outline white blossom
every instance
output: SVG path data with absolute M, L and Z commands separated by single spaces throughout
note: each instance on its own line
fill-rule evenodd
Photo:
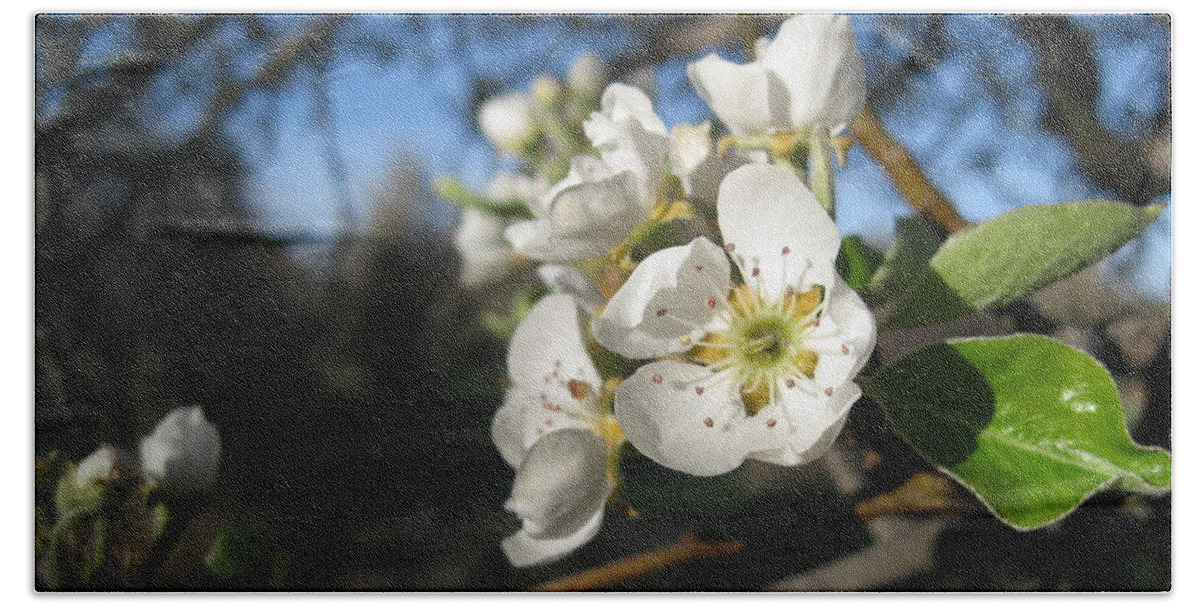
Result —
M 609 407 L 611 397 L 585 349 L 581 336 L 576 305 L 569 296 L 554 294 L 541 299 L 513 334 L 508 356 L 508 369 L 512 383 L 492 424 L 492 438 L 505 461 L 517 471 L 513 489 L 504 507 L 522 519 L 522 529 L 504 540 L 501 546 L 512 564 L 521 568 L 554 561 L 592 539 L 600 527 L 606 501 L 615 484 L 615 454 L 624 440 Z
M 506 278 L 514 266 L 513 252 L 504 237 L 504 231 L 511 223 L 509 219 L 477 209 L 464 208 L 455 235 L 454 240 L 461 262 L 459 282 L 466 286 L 475 287 L 497 282 Z M 501 172 L 490 183 L 485 193 L 486 199 L 498 205 L 519 204 L 528 205 L 547 189 L 543 181 L 521 174 Z
M 479 109 L 477 118 L 480 128 L 489 141 L 499 149 L 508 152 L 519 152 L 529 144 L 539 133 L 534 117 L 534 107 L 532 99 L 526 94 L 521 92 L 512 92 L 485 101 Z
M 113 447 L 103 444 L 83 460 L 79 462 L 75 470 L 75 483 L 79 489 L 86 489 L 93 483 L 105 481 L 112 479 L 115 471 L 120 462 L 120 453 Z
M 661 198 L 671 144 L 667 128 L 655 113 L 650 99 L 636 88 L 618 82 L 607 87 L 601 99 L 601 109 L 584 122 L 584 131 L 599 153 L 599 157 L 583 155 L 574 158 L 568 175 L 530 207 L 535 219 L 512 224 L 504 235 L 516 252 L 536 260 L 554 262 L 571 261 L 604 255 L 626 241 L 633 229 L 649 221 Z M 691 163 L 697 155 L 695 143 L 677 146 L 688 151 L 686 162 Z
M 838 277 L 833 264 L 841 242 L 836 227 L 810 191 L 792 173 L 772 165 L 750 164 L 734 171 L 721 183 L 717 204 L 718 220 L 725 243 L 723 248 L 701 237 L 684 246 L 663 249 L 644 259 L 593 324 L 596 339 L 608 349 L 631 358 L 672 357 L 645 364 L 616 390 L 615 413 L 631 445 L 664 466 L 698 475 L 715 475 L 737 468 L 747 457 L 788 466 L 810 461 L 830 447 L 860 391 L 853 379 L 874 349 L 875 321 L 857 294 Z M 741 285 L 730 284 L 733 265 L 741 277 Z
M 167 414 L 156 426 L 151 434 L 142 439 L 140 449 L 142 471 L 148 480 L 165 489 L 183 493 L 197 492 L 209 489 L 216 482 L 222 451 L 220 438 L 216 429 L 207 419 L 200 407 L 179 407 Z
M 567 80 L 568 87 L 576 94 L 585 97 L 593 98 L 601 92 L 607 81 L 607 70 L 603 62 L 595 55 L 591 53 L 583 53 L 575 61 L 568 73 Z
M 746 64 L 734 64 L 712 53 L 688 66 L 689 79 L 700 95 L 736 136 L 756 136 L 782 132 L 821 129 L 835 130 L 855 117 L 865 104 L 865 72 L 849 18 L 836 15 L 800 14 L 783 22 L 774 40 L 760 39 L 756 47 L 756 60 Z

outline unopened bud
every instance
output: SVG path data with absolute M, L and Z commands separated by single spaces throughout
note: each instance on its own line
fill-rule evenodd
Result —
M 206 418 L 202 410 L 197 407 L 181 407 L 172 411 L 160 421 L 151 434 L 142 439 L 140 453 L 143 473 L 148 480 L 169 491 L 181 493 L 189 493 L 207 490 L 215 483 L 221 458 L 221 441 L 216 429 Z
M 533 118 L 533 110 L 530 98 L 523 93 L 514 92 L 487 100 L 479 109 L 478 123 L 485 136 L 500 150 L 514 152 L 522 151 L 537 134 L 537 128 Z
M 56 498 L 58 510 L 63 514 L 82 511 L 95 511 L 103 503 L 104 495 L 111 482 L 118 479 L 121 461 L 121 454 L 117 449 L 106 445 L 102 445 L 67 472 L 60 480 L 57 487 Z
M 544 75 L 538 77 L 532 85 L 532 95 L 535 101 L 542 107 L 552 107 L 560 101 L 562 87 L 556 80 L 549 76 Z
M 575 62 L 569 72 L 567 78 L 568 87 L 577 95 L 584 97 L 598 97 L 608 81 L 606 65 L 595 55 L 590 53 L 583 53 Z

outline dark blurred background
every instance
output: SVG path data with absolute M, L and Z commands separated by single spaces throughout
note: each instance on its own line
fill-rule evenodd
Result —
M 882 427 L 870 402 L 857 407 L 849 429 L 887 462 L 850 496 L 818 468 L 747 467 L 716 480 L 679 477 L 637 457 L 626 462 L 627 492 L 640 517 L 610 511 L 599 538 L 559 564 L 522 572 L 507 566 L 498 544 L 518 523 L 501 509 L 513 477 L 487 436 L 503 391 L 505 343 L 478 324 L 479 312 L 507 296 L 503 284 L 469 292 L 457 286 L 458 262 L 451 240 L 458 211 L 431 196 L 429 179 L 452 174 L 480 189 L 506 162 L 489 147 L 473 122 L 477 105 L 495 93 L 524 88 L 541 73 L 561 77 L 584 51 L 603 58 L 613 78 L 648 89 L 667 125 L 707 119 L 708 111 L 686 82 L 685 64 L 712 50 L 737 59 L 747 32 L 771 35 L 783 16 L 39 15 L 35 23 L 36 452 L 82 457 L 103 441 L 130 449 L 173 406 L 199 404 L 220 430 L 226 448 L 221 486 L 160 578 L 162 586 L 324 589 L 517 589 L 668 543 L 686 532 L 747 543 L 740 553 L 663 570 L 622 584 L 627 589 L 761 588 L 869 545 L 871 532 L 853 510 L 856 501 L 894 488 L 922 465 Z M 1099 197 L 1144 204 L 1170 201 L 1171 119 L 1170 20 L 1163 15 L 857 15 L 854 23 L 867 68 L 870 106 L 968 220 L 980 221 L 1021 205 Z M 1170 585 L 1170 499 L 1101 494 L 1060 524 L 1032 533 L 1015 533 L 978 509 L 950 520 L 935 544 L 932 567 L 882 586 L 891 589 L 1163 589 Z M 944 333 L 1044 332 L 1090 351 L 1116 375 L 1137 441 L 1170 448 L 1170 214 L 1105 263 L 1016 305 Z M 839 228 L 885 246 L 895 219 L 912 213 L 881 169 L 856 147 L 839 178 Z M 224 530 L 245 535 L 288 564 L 268 577 L 219 582 L 193 565 Z M 930 336 L 883 336 L 883 355 L 900 353 Z

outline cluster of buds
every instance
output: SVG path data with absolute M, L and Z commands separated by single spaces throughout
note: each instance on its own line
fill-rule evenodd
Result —
M 137 456 L 110 445 L 102 445 L 78 463 L 63 462 L 55 454 L 38 465 L 38 491 L 36 542 L 40 583 L 49 589 L 131 587 L 144 583 L 148 560 L 157 553 L 165 557 L 165 548 L 156 549 L 157 545 L 175 541 L 164 537 L 170 519 L 181 532 L 185 513 L 216 483 L 220 466 L 221 440 L 215 428 L 197 406 L 170 411 L 142 441 Z

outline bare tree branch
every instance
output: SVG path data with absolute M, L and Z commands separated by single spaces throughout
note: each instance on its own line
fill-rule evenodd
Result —
M 1113 190 L 1119 198 L 1142 206 L 1170 190 L 1169 160 L 1162 163 L 1160 139 L 1164 136 L 1169 143 L 1169 112 L 1166 127 L 1139 142 L 1121 141 L 1103 127 L 1097 116 L 1097 100 L 1099 92 L 1099 81 L 1091 37 L 1063 16 L 1032 15 L 1016 17 L 1018 30 L 1037 52 L 1037 72 L 1048 102 L 1044 125 L 1047 130 L 1065 139 L 1078 155 L 1080 171 L 1099 186 Z

